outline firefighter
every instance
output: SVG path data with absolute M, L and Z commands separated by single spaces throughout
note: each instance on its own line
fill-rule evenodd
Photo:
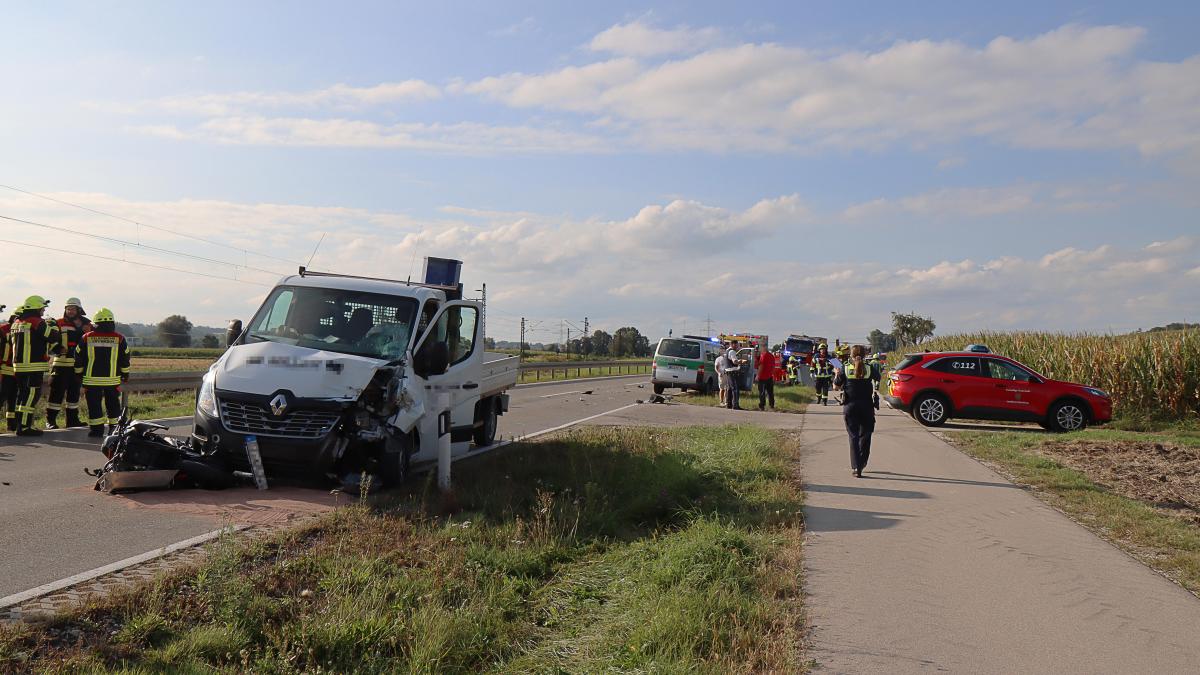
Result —
M 796 385 L 799 380 L 799 362 L 795 355 L 789 355 L 787 362 L 787 376 L 788 384 L 792 386 Z
M 0 323 L 0 406 L 5 410 L 5 428 L 9 431 L 15 431 L 16 423 L 16 380 L 12 360 L 12 349 L 9 341 L 11 325 L 17 319 L 16 314 L 12 314 L 4 323 Z M 0 305 L 0 315 L 7 306 Z
M 120 384 L 128 380 L 130 369 L 130 352 L 126 338 L 115 330 L 115 319 L 113 313 L 106 308 L 102 308 L 95 314 L 95 329 L 83 336 L 76 351 L 75 372 L 81 377 L 87 403 L 89 416 L 89 437 L 101 437 L 105 432 L 105 425 L 116 425 L 121 415 Z
M 50 391 L 47 404 L 47 429 L 58 429 L 57 418 L 65 403 L 66 413 L 65 427 L 78 427 L 83 426 L 79 415 L 80 381 L 74 370 L 76 348 L 83 335 L 91 331 L 93 327 L 78 298 L 69 298 L 66 304 L 63 317 L 57 321 L 60 333 L 61 350 L 52 363 L 51 368 Z
M 817 351 L 812 357 L 810 369 L 814 382 L 818 404 L 828 405 L 828 396 L 834 374 L 834 369 L 829 357 L 827 344 L 821 342 Z
M 18 319 L 11 325 L 9 341 L 17 386 L 16 431 L 17 436 L 38 436 L 44 432 L 33 426 L 33 420 L 44 377 L 49 370 L 51 356 L 58 353 L 61 347 L 57 323 L 43 319 L 45 310 L 49 303 L 42 296 L 29 296 L 18 312 Z

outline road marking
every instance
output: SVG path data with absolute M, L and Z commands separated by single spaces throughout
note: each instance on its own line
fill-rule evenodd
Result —
M 67 588 L 86 581 L 167 555 L 176 551 L 198 545 L 215 539 L 223 534 L 236 532 L 247 529 L 247 524 L 223 528 L 125 559 L 21 592 L 0 598 L 0 610 Z
M 541 395 L 540 398 L 547 398 L 566 395 L 573 394 L 578 394 L 591 393 L 591 390 L 575 390 L 571 391 L 563 392 L 558 393 L 545 395 Z

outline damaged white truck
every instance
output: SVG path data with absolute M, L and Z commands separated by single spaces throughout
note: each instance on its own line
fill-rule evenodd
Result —
M 321 475 L 347 483 L 364 474 L 385 485 L 400 484 L 413 466 L 438 460 L 438 435 L 449 432 L 457 455 L 495 442 L 499 416 L 508 411 L 508 390 L 518 382 L 519 357 L 485 352 L 485 301 L 463 299 L 459 260 L 427 258 L 423 283 L 307 271 L 281 279 L 244 329 L 237 321 L 231 323 L 228 350 L 207 372 L 198 393 L 192 435 L 195 446 L 221 449 L 235 469 L 250 469 L 246 442 L 256 445 L 267 475 L 306 479 Z

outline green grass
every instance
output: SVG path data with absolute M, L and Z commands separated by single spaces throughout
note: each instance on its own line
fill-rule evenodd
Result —
M 801 413 L 806 409 L 807 405 L 815 401 L 815 391 L 812 387 L 779 385 L 777 382 L 775 389 L 776 410 L 780 412 Z M 719 394 L 705 396 L 692 391 L 676 396 L 671 400 L 675 402 L 714 407 L 720 406 Z M 757 409 L 758 403 L 758 395 L 756 389 L 750 392 L 742 392 L 740 400 L 741 407 L 749 409 Z M 669 395 L 674 390 L 666 390 Z
M 132 347 L 130 351 L 132 357 L 175 358 L 187 358 L 191 359 L 202 358 L 208 358 L 214 360 L 222 355 L 225 350 L 220 348 L 211 349 L 205 348 L 179 348 L 157 347 Z
M 1020 483 L 1030 485 L 1049 503 L 1140 559 L 1148 565 L 1163 572 L 1194 593 L 1200 594 L 1200 528 L 1160 512 L 1148 504 L 1114 493 L 1095 483 L 1084 473 L 1037 452 L 1037 447 L 1044 443 L 1060 440 L 1064 436 L 1022 432 L 957 432 L 950 435 L 957 445 L 968 453 L 996 467 Z M 1200 438 L 1193 427 L 1185 426 L 1178 429 L 1169 429 L 1155 433 L 1143 433 L 1109 429 L 1093 429 L 1068 435 L 1071 440 L 1113 441 L 1130 440 L 1168 442 L 1195 447 L 1200 446 Z
M 249 545 L 225 539 L 203 565 L 62 617 L 48 627 L 0 626 L 0 670 L 166 672 L 407 672 L 440 673 L 671 672 L 675 673 L 798 672 L 803 670 L 800 576 L 801 497 L 794 473 L 799 439 L 761 429 L 733 426 L 717 428 L 578 430 L 558 439 L 519 445 L 455 466 L 456 494 L 447 501 L 426 479 L 372 504 L 339 510 L 312 527 Z
M 194 409 L 195 391 L 188 390 L 139 393 L 129 393 L 129 405 L 131 413 L 135 418 L 144 420 L 191 415 Z M 44 428 L 48 389 L 45 389 L 37 405 L 34 423 L 38 428 Z M 88 416 L 86 403 L 81 394 L 81 414 L 85 422 Z M 61 425 L 65 423 L 65 412 L 59 414 L 58 423 Z

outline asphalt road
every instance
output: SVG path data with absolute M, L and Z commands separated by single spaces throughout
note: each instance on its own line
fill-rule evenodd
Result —
M 230 525 L 280 523 L 304 514 L 333 509 L 342 498 L 317 489 L 275 488 L 264 492 L 246 488 L 216 492 L 182 490 L 111 496 L 93 491 L 94 481 L 82 469 L 102 467 L 104 460 L 94 439 L 87 439 L 85 429 L 49 433 L 33 442 L 10 435 L 0 436 L 0 598 L 104 566 Z M 642 378 L 592 380 L 519 387 L 512 391 L 509 413 L 501 419 L 499 434 L 505 438 L 529 434 L 621 408 L 651 393 Z M 189 419 L 170 424 L 175 434 L 186 435 Z
M 812 657 L 820 664 L 817 672 L 860 673 L 968 672 L 1047 673 L 1200 673 L 1200 600 L 931 434 L 907 417 L 887 409 L 880 414 L 867 473 L 859 480 L 850 475 L 848 443 L 839 408 L 810 406 L 802 432 L 807 538 L 805 556 Z

